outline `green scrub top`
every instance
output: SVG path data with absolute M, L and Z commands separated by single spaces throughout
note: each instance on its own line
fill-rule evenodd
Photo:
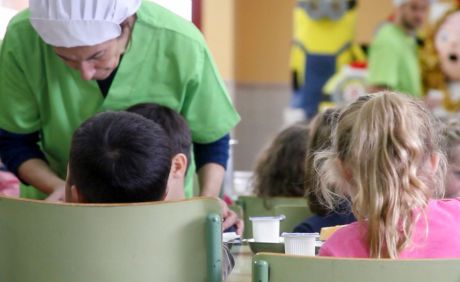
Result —
M 227 134 L 239 121 L 239 116 L 234 108 L 208 49 L 201 34 L 192 24 L 169 11 L 153 3 L 143 2 L 138 12 L 130 44 L 124 55 L 106 98 L 101 93 L 96 81 L 85 81 L 80 78 L 79 72 L 68 67 L 55 53 L 52 46 L 47 45 L 38 35 L 30 24 L 28 10 L 23 11 L 14 17 L 8 26 L 0 55 L 0 128 L 16 133 L 25 134 L 39 131 L 41 135 L 40 145 L 52 170 L 65 180 L 70 143 L 73 132 L 84 121 L 98 112 L 113 110 L 122 110 L 139 103 L 157 103 L 176 110 L 186 119 L 191 130 L 193 142 L 206 144 L 217 140 Z M 192 197 L 194 162 L 192 158 L 185 190 L 186 197 Z M 43 198 L 43 194 L 32 188 L 23 188 L 22 195 L 31 198 Z
M 422 93 L 421 78 L 421 74 L 419 62 L 417 45 L 415 37 L 407 35 L 403 30 L 394 24 L 388 23 L 381 27 L 370 47 L 369 54 L 369 75 L 368 80 L 371 85 L 381 85 L 390 87 L 393 90 L 419 97 Z

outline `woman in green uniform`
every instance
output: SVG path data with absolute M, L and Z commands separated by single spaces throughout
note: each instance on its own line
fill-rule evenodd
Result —
M 21 188 L 22 197 L 42 198 L 56 191 L 63 191 L 70 141 L 73 131 L 85 120 L 98 112 L 110 110 L 122 110 L 139 103 L 157 103 L 173 109 L 183 115 L 191 128 L 200 186 L 202 195 L 217 196 L 222 182 L 227 156 L 229 131 L 238 123 L 239 119 L 200 32 L 189 22 L 155 4 L 138 0 L 109 0 L 105 1 L 87 0 L 76 1 L 62 0 L 30 0 L 30 7 L 13 18 L 9 24 L 2 46 L 0 57 L 0 156 L 10 170 L 17 174 L 24 184 Z M 186 195 L 191 196 L 192 175 L 188 175 Z

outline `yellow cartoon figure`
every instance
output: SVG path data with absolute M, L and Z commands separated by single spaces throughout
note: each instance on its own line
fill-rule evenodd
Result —
M 291 66 L 294 94 L 291 107 L 304 109 L 307 118 L 311 118 L 317 113 L 320 102 L 325 99 L 322 90 L 326 82 L 343 66 L 353 61 L 364 61 L 364 55 L 359 46 L 353 43 L 355 32 L 357 14 L 356 10 L 357 0 L 302 0 L 297 3 L 294 13 L 294 37 L 291 55 Z

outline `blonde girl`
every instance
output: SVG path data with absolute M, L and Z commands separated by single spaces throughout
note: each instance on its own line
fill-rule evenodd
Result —
M 315 191 L 320 182 L 317 171 L 314 165 L 314 158 L 316 153 L 329 148 L 332 144 L 331 139 L 331 134 L 338 117 L 339 109 L 329 109 L 319 114 L 310 122 L 310 138 L 306 153 L 305 164 L 305 182 L 304 180 L 305 194 L 309 209 L 313 214 L 306 219 L 294 228 L 293 232 L 300 233 L 311 233 L 320 232 L 322 228 L 332 226 L 348 224 L 356 220 L 351 212 L 347 202 L 340 204 L 333 210 L 329 210 L 322 202 Z
M 365 96 L 341 111 L 333 138 L 333 145 L 330 150 L 317 156 L 317 162 L 320 166 L 322 185 L 318 191 L 330 206 L 337 196 L 350 197 L 353 211 L 358 221 L 340 229 L 325 243 L 320 252 L 324 256 L 388 258 L 433 258 L 460 257 L 460 222 L 458 218 L 460 211 L 460 199 L 434 200 L 444 193 L 445 159 L 439 148 L 439 134 L 430 114 L 419 102 L 407 96 L 389 92 L 383 92 L 369 96 Z

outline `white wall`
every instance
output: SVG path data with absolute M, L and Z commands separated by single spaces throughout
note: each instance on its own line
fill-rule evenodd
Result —
M 3 39 L 6 32 L 6 28 L 10 20 L 17 12 L 18 11 L 9 8 L 1 7 L 0 5 L 0 40 Z
M 192 0 L 150 0 L 157 3 L 181 16 L 190 21 L 191 21 L 192 17 Z
M 26 8 L 27 3 L 23 1 L 10 1 L 0 0 L 0 41 L 4 37 L 6 30 L 7 25 L 11 18 L 16 14 L 18 10 Z M 150 0 L 157 3 L 181 16 L 191 21 L 192 17 L 192 0 Z

